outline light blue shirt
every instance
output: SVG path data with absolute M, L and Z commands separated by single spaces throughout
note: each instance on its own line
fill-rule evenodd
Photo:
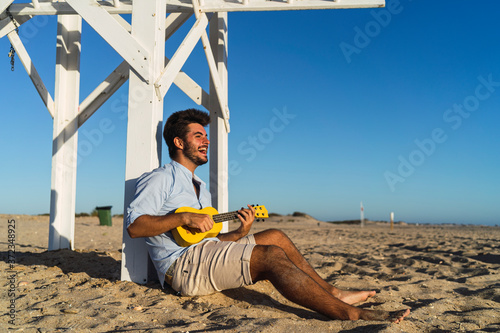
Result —
M 140 216 L 143 215 L 162 216 L 173 212 L 180 207 L 191 207 L 196 209 L 200 209 L 211 206 L 211 197 L 205 183 L 185 167 L 177 162 L 174 161 L 150 172 L 143 174 L 138 180 L 136 184 L 136 190 L 134 199 L 127 209 L 127 228 Z M 190 247 L 181 247 L 175 241 L 171 232 L 167 232 L 157 236 L 145 238 L 149 253 L 157 271 L 161 285 L 163 286 L 166 272 L 170 265 L 184 253 Z M 193 180 L 199 185 L 200 193 L 198 198 L 193 186 Z M 203 240 L 218 240 L 217 238 L 210 238 Z

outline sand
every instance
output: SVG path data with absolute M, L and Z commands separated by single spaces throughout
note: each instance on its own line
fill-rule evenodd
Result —
M 410 308 L 412 313 L 400 324 L 360 321 L 346 321 L 332 320 L 287 301 L 266 281 L 247 287 L 201 297 L 179 297 L 169 288 L 162 290 L 157 281 L 142 285 L 120 280 L 122 220 L 114 217 L 112 226 L 100 226 L 96 217 L 76 218 L 75 251 L 63 250 L 48 252 L 48 217 L 0 215 L 0 289 L 0 332 L 288 332 L 500 332 L 500 227 L 440 225 L 396 225 L 392 231 L 386 223 L 369 223 L 363 228 L 357 225 L 342 225 L 320 222 L 308 217 L 281 216 L 254 223 L 253 232 L 268 228 L 279 228 L 286 232 L 321 276 L 339 288 L 359 290 L 374 289 L 377 295 L 359 306 L 370 309 L 396 310 Z M 15 256 L 10 258 L 15 261 L 10 267 L 8 248 L 8 223 L 15 220 Z

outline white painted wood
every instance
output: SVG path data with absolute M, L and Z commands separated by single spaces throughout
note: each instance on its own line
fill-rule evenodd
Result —
M 79 102 L 81 35 L 82 21 L 80 16 L 58 16 L 56 63 L 55 109 L 53 139 L 51 189 L 49 239 L 48 250 L 54 250 L 66 248 L 74 249 L 74 232 L 75 212 L 77 152 L 77 143 L 78 125 L 77 118 Z
M 55 108 L 53 99 L 42 80 L 33 63 L 19 36 L 16 31 L 11 31 L 8 35 L 8 37 L 15 50 L 17 55 L 21 61 L 32 82 L 47 108 L 52 118 L 54 118 Z
M 78 126 L 80 127 L 123 85 L 129 79 L 129 67 L 128 63 L 124 61 L 80 104 L 80 112 L 78 118 Z M 185 73 L 180 71 L 173 82 L 179 88 L 198 105 L 202 105 L 209 110 L 209 94 L 201 88 L 198 84 Z M 168 63 L 169 59 L 165 57 L 165 62 Z
M 172 13 L 167 16 L 165 26 L 166 24 L 166 35 L 165 37 L 167 41 L 193 14 L 192 12 L 187 12 L 189 13 Z
M 201 37 L 203 43 L 206 56 L 209 67 L 209 71 L 211 76 L 212 84 L 220 106 L 220 112 L 223 118 L 225 127 L 225 131 L 228 133 L 230 132 L 229 117 L 229 111 L 227 103 L 227 96 L 224 95 L 222 84 L 219 75 L 218 70 L 206 31 L 204 31 Z
M 66 0 L 99 35 L 117 52 L 123 57 L 136 72 L 140 74 L 144 80 L 149 82 L 151 73 L 149 64 L 150 58 L 149 52 L 134 38 L 102 7 L 94 0 Z M 144 18 L 146 21 L 150 18 Z
M 210 190 L 212 197 L 212 203 L 216 209 L 222 212 L 228 211 L 228 204 L 229 200 L 228 191 L 228 134 L 226 128 L 225 121 L 220 108 L 220 104 L 227 105 L 228 93 L 227 51 L 227 13 L 217 13 L 210 19 L 210 30 L 209 28 L 211 48 L 217 67 L 217 73 L 221 87 L 221 96 L 219 96 L 215 93 L 214 80 L 210 80 L 210 104 L 209 108 L 211 116 L 211 121 L 209 134 L 211 143 L 209 163 L 210 169 Z M 228 223 L 224 222 L 222 232 L 228 232 Z M 223 98 L 223 103 L 220 103 L 219 97 Z
M 166 26 L 165 35 L 165 40 L 168 40 L 194 13 L 170 13 L 165 20 L 165 28 Z M 110 14 L 126 31 L 131 32 L 132 29 L 130 24 L 118 14 Z
M 185 73 L 182 71 L 180 71 L 175 78 L 173 83 L 178 87 L 189 97 L 196 103 L 199 105 L 203 105 L 208 111 L 209 108 L 209 96 L 207 92 L 203 90 L 201 86 L 198 84 Z M 166 23 L 166 39 L 170 38 L 178 29 L 181 26 L 193 15 L 192 11 L 191 13 L 172 13 L 167 16 Z M 166 57 L 166 62 L 167 66 L 170 60 Z
M 159 166 L 161 161 L 163 99 L 159 100 L 156 96 L 154 85 L 144 82 L 134 71 L 130 71 L 129 86 L 129 108 L 128 119 L 125 181 L 125 189 L 124 208 L 128 207 L 134 196 L 136 179 L 141 175 Z M 165 57 L 165 25 L 166 7 L 165 0 L 136 0 L 132 16 L 132 36 L 138 40 L 151 54 L 151 73 L 157 76 L 164 67 Z M 121 279 L 133 281 L 137 283 L 146 283 L 148 274 L 148 252 L 143 238 L 131 239 L 126 230 L 126 210 L 124 216 L 122 263 Z
M 13 3 L 10 8 L 11 13 L 14 15 L 73 15 L 77 14 L 76 10 L 71 7 L 67 2 L 63 1 L 57 1 L 53 2 L 39 2 L 39 8 L 34 8 L 31 3 Z M 111 14 L 132 14 L 132 0 L 125 0 L 121 2 L 119 7 L 111 6 L 108 1 L 99 1 L 99 4 L 102 4 L 104 9 Z
M 189 97 L 196 103 L 203 106 L 209 111 L 209 94 L 198 84 L 185 73 L 180 71 L 177 75 L 173 83 L 179 88 Z
M 20 16 L 18 17 L 14 16 L 14 23 L 9 17 L 3 18 L 5 19 L 0 20 L 0 38 L 4 37 L 5 36 L 12 31 L 16 30 L 16 24 L 18 28 L 19 27 L 24 23 L 31 19 L 33 17 L 31 16 Z
M 123 17 L 118 14 L 109 14 L 128 32 L 129 33 L 131 33 L 131 26 Z
M 295 0 L 289 2 L 285 0 L 248 0 L 248 2 L 243 0 L 238 1 L 216 0 L 204 0 L 204 4 L 200 5 L 200 12 L 222 12 L 245 11 L 273 11 L 288 10 L 337 9 L 360 8 L 385 7 L 385 0 L 336 0 L 331 1 L 325 0 Z M 180 0 L 172 1 L 173 4 Z
M 224 120 L 225 129 L 228 134 L 230 132 L 229 117 L 229 111 L 227 103 L 227 96 L 224 96 L 223 94 L 221 82 L 219 76 L 217 65 L 214 58 L 214 54 L 212 51 L 209 38 L 205 30 L 202 33 L 201 38 L 209 67 L 210 76 L 211 80 L 211 86 L 215 92 L 220 106 L 220 112 Z M 197 19 L 206 14 L 200 13 L 198 4 L 198 0 L 192 0 L 193 5 L 195 14 Z
M 90 94 L 87 97 L 80 105 L 80 112 L 78 116 L 78 127 L 82 126 L 84 122 L 90 118 L 122 85 L 129 79 L 129 67 L 128 63 L 124 61 Z
M 222 12 L 245 11 L 277 11 L 284 10 L 337 9 L 360 8 L 372 8 L 385 6 L 385 0 L 294 0 L 291 4 L 284 0 L 247 0 L 234 1 L 226 0 L 204 0 L 201 6 L 201 12 Z M 63 15 L 76 14 L 76 12 L 67 2 L 53 2 L 51 3 L 40 3 L 40 8 L 34 8 L 31 3 L 13 3 L 10 9 L 11 13 L 18 15 Z M 114 14 L 130 14 L 132 11 L 132 0 L 123 0 L 118 7 L 113 6 L 107 1 L 98 1 L 107 12 Z M 167 0 L 168 8 L 168 13 L 179 12 L 193 12 L 192 4 L 184 0 Z
M 9 6 L 10 5 L 12 4 L 14 0 L 0 0 L 0 14 L 4 12 Z
M 208 24 L 208 19 L 206 15 L 202 15 L 195 23 L 180 45 L 167 65 L 162 71 L 156 80 L 155 85 L 158 100 L 163 98 L 189 56 L 205 30 Z

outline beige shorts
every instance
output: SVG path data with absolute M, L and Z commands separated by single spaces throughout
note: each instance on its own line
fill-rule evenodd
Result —
M 237 241 L 238 242 L 207 241 L 190 249 L 177 260 L 171 286 L 175 291 L 179 292 L 184 296 L 188 296 L 207 295 L 222 290 L 231 289 L 253 284 L 250 272 L 250 260 L 252 251 L 255 245 L 255 240 L 253 235 L 249 235 Z

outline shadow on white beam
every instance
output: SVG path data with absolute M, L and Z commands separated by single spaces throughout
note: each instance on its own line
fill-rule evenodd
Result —
M 200 0 L 200 12 L 220 12 L 243 11 L 277 11 L 288 10 L 339 9 L 364 8 L 385 7 L 385 0 L 292 0 L 294 1 L 286 0 L 239 0 L 235 1 L 219 0 Z
M 385 0 L 295 0 L 291 1 L 283 0 L 238 0 L 234 1 L 222 0 L 204 0 L 200 6 L 201 12 L 221 12 L 244 11 L 270 11 L 291 10 L 336 9 L 363 8 L 385 7 Z M 40 2 L 38 8 L 34 7 L 33 3 L 13 3 L 10 8 L 10 12 L 14 15 L 53 15 L 76 14 L 75 10 L 65 2 Z M 97 1 L 103 8 L 111 14 L 132 14 L 132 0 L 126 0 L 118 1 L 114 0 L 112 1 Z M 182 12 L 193 12 L 193 7 L 191 1 L 181 0 L 167 0 L 167 13 Z

